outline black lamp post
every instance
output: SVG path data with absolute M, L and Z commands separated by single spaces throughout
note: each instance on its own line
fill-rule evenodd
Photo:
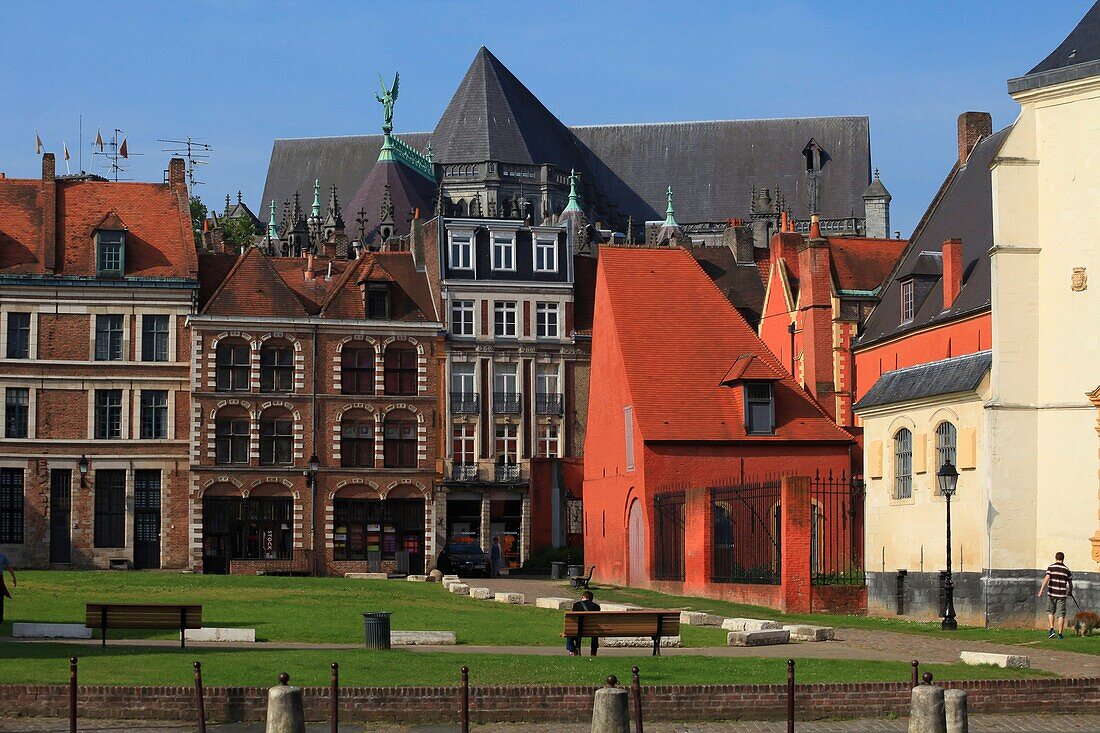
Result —
M 315 487 L 316 475 L 319 469 L 319 459 L 315 452 L 309 458 L 306 475 L 307 479 L 307 488 L 312 489 Z
M 941 624 L 941 630 L 957 630 L 956 615 L 953 602 L 953 585 L 951 565 L 951 498 L 955 493 L 959 475 L 957 469 L 950 461 L 946 461 L 937 472 L 937 478 L 940 490 L 946 501 L 946 544 L 947 574 L 945 585 L 945 602 L 944 617 Z
M 82 455 L 78 463 L 78 468 L 80 476 L 81 486 L 84 485 L 85 478 L 89 470 L 89 462 L 86 455 Z

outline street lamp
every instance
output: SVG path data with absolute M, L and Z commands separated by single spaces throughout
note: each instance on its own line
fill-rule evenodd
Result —
M 941 624 L 942 630 L 957 630 L 956 615 L 953 602 L 953 584 L 951 566 L 951 498 L 955 494 L 959 475 L 957 470 L 951 461 L 946 461 L 937 472 L 937 478 L 940 490 L 946 501 L 946 541 L 947 576 L 945 583 L 945 602 L 944 617 Z
M 78 463 L 78 467 L 82 488 L 89 469 L 89 462 L 86 455 L 82 455 Z
M 316 475 L 319 469 L 320 461 L 315 452 L 309 458 L 307 470 L 306 474 L 307 478 L 307 488 L 312 489 L 315 487 Z

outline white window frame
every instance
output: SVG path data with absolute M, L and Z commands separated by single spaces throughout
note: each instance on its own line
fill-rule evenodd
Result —
M 517 322 L 518 306 L 518 301 L 494 301 L 494 321 L 493 330 L 494 336 L 502 338 L 518 338 Z
M 475 301 L 467 299 L 456 299 L 451 301 L 451 329 L 452 335 L 462 337 L 472 337 L 476 335 L 476 316 Z M 456 318 L 460 313 L 463 317 L 462 319 Z
M 514 232 L 491 232 L 490 238 L 491 254 L 491 270 L 496 271 L 505 271 L 514 272 L 516 268 L 516 236 Z
M 543 339 L 557 339 L 561 338 L 560 304 L 557 302 L 536 302 L 536 338 Z M 550 316 L 553 315 L 553 329 L 550 328 Z
M 451 444 L 452 460 L 460 464 L 469 465 L 477 463 L 477 433 L 476 426 L 472 423 L 452 423 Z M 472 456 L 472 460 L 468 461 L 454 451 L 454 446 L 456 442 L 462 443 L 463 448 L 461 453 Z
M 910 279 L 900 283 L 901 290 L 900 294 L 901 320 L 902 323 L 908 323 L 912 321 L 915 315 L 914 290 L 914 281 Z
M 494 431 L 494 451 L 498 459 L 506 459 L 497 461 L 498 464 L 515 465 L 519 463 L 519 425 L 512 423 L 496 423 Z M 503 440 L 503 451 L 497 449 Z
M 493 385 L 494 393 L 508 395 L 519 395 L 519 387 L 518 364 L 509 362 L 508 363 L 500 363 L 494 364 Z
M 456 362 L 452 363 L 451 376 L 451 392 L 454 394 L 473 394 L 477 392 L 477 388 L 476 365 L 469 362 Z
M 557 254 L 557 238 L 542 237 L 536 236 L 533 244 L 534 250 L 533 255 L 534 271 L 542 273 L 555 273 L 558 271 Z
M 448 256 L 449 268 L 457 270 L 474 270 L 474 232 L 468 230 L 448 231 L 449 243 Z M 464 237 L 465 241 L 461 241 Z
M 561 426 L 557 423 L 543 423 L 538 426 L 537 451 L 537 456 L 545 458 L 557 458 L 561 457 Z
M 560 386 L 561 382 L 559 370 L 557 365 L 540 365 L 536 370 L 536 394 L 542 395 L 553 394 L 561 394 Z M 552 386 L 552 390 L 547 388 Z

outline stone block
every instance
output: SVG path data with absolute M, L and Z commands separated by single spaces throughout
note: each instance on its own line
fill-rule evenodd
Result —
M 790 639 L 793 641 L 816 642 L 823 641 L 829 641 L 835 639 L 835 631 L 833 627 L 828 627 L 798 624 L 786 625 L 782 627 L 790 632 Z
M 391 646 L 441 645 L 456 645 L 456 637 L 455 632 L 447 631 L 391 631 Z
M 470 595 L 470 589 L 469 585 L 462 583 L 451 583 L 446 589 L 453 594 L 460 595 Z
M 12 638 L 56 638 L 91 639 L 93 631 L 82 624 L 12 622 Z
M 721 623 L 721 628 L 730 631 L 754 631 L 777 630 L 784 628 L 781 624 L 773 621 L 743 618 L 727 618 Z
M 441 582 L 445 584 L 449 582 L 458 582 L 460 579 L 457 574 L 444 574 L 441 578 Z
M 434 569 L 428 574 L 432 577 L 437 578 L 437 579 L 442 578 L 443 573 L 439 570 L 438 569 Z
M 607 602 L 606 603 L 597 601 L 603 611 L 619 611 L 642 610 L 642 607 L 637 605 L 631 604 Z
M 571 610 L 575 600 L 570 598 L 554 597 L 542 597 L 536 599 L 535 605 L 540 608 L 560 610 Z
M 406 575 L 406 581 L 413 582 L 427 582 L 430 576 L 420 575 Z
M 188 629 L 184 632 L 186 641 L 205 642 L 256 642 L 256 629 L 247 628 L 203 627 L 199 629 Z
M 962 651 L 959 659 L 964 663 L 970 665 L 980 665 L 987 664 L 1005 668 L 1030 668 L 1030 657 L 1023 655 L 1016 655 L 982 652 Z
M 785 629 L 772 629 L 770 630 L 748 631 L 730 631 L 727 636 L 727 645 L 735 647 L 749 647 L 784 644 L 790 643 L 790 632 Z
M 471 598 L 482 600 L 488 600 L 493 598 L 493 595 L 490 589 L 482 587 L 473 587 L 469 589 Z
M 723 617 L 703 612 L 682 611 L 680 615 L 680 623 L 684 625 L 699 626 L 720 626 L 724 620 Z
M 600 639 L 600 645 L 605 647 L 630 648 L 652 648 L 653 642 L 652 637 L 607 637 Z M 660 648 L 678 648 L 682 646 L 681 636 L 677 635 L 675 636 L 662 636 L 660 643 Z
M 526 601 L 523 593 L 500 592 L 495 593 L 494 600 L 501 603 L 521 605 Z
M 379 572 L 367 572 L 365 573 L 345 573 L 344 577 L 347 579 L 364 580 L 387 580 L 389 576 L 387 573 Z

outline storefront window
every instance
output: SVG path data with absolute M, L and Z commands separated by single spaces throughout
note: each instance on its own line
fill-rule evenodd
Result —
M 262 498 L 208 497 L 203 499 L 203 515 L 204 555 L 223 560 L 289 560 L 292 556 L 293 537 L 292 498 Z
M 385 501 L 377 499 L 335 499 L 334 504 L 334 515 L 333 556 L 335 560 L 395 560 L 398 552 L 408 552 L 410 556 L 422 556 L 425 520 L 423 499 L 393 499 Z
M 481 513 L 482 501 L 480 496 L 475 495 L 469 498 L 459 498 L 452 495 L 447 502 L 447 534 L 448 542 L 471 542 L 480 544 Z
M 490 503 L 490 544 L 493 538 L 498 538 L 503 551 L 504 567 L 515 568 L 521 566 L 520 549 L 520 541 L 522 521 L 522 499 L 518 494 L 501 498 L 491 498 Z

